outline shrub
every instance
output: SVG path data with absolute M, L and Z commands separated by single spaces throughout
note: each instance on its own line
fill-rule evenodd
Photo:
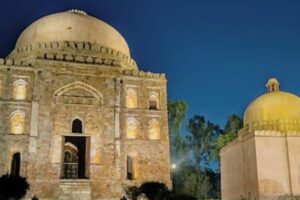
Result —
M 140 187 L 131 187 L 126 190 L 127 195 L 130 199 L 135 200 L 137 200 L 139 196 L 143 194 L 150 200 L 162 200 L 167 198 L 170 193 L 169 189 L 168 188 L 165 184 L 156 182 L 145 182 L 147 183 L 143 183 Z
M 25 196 L 28 189 L 29 189 L 29 185 L 25 177 L 17 176 L 7 174 L 0 176 L 0 199 L 20 199 Z
M 196 200 L 196 198 L 185 194 L 177 194 L 173 192 L 172 193 L 164 183 L 154 182 L 145 182 L 147 183 L 143 183 L 140 187 L 135 187 L 135 186 L 127 188 L 126 193 L 129 199 L 134 200 L 136 200 L 143 195 L 144 195 L 150 200 Z

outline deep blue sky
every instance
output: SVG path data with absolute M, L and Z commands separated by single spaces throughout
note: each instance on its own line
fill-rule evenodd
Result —
M 16 40 L 21 31 L 33 21 L 48 14 L 75 8 L 84 10 L 88 13 L 107 22 L 116 28 L 126 39 L 130 47 L 132 56 L 137 62 L 141 70 L 167 73 L 168 83 L 168 99 L 184 99 L 189 105 L 189 116 L 199 114 L 216 123 L 223 124 L 229 114 L 234 113 L 242 115 L 245 108 L 251 100 L 265 91 L 264 84 L 269 77 L 277 77 L 281 83 L 281 89 L 300 95 L 300 0 L 251 0 L 247 1 L 235 0 L 153 0 L 149 1 L 143 0 L 29 0 L 23 1 L 17 0 L 1 1 L 0 24 L 0 57 L 5 57 L 13 48 Z

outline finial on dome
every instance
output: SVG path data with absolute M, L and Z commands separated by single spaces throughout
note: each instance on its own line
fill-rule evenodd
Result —
M 87 13 L 85 11 L 77 9 L 72 9 L 67 11 L 70 12 L 78 14 L 87 15 Z
M 277 79 L 275 78 L 270 78 L 265 86 L 266 86 L 269 93 L 272 92 L 278 92 L 279 90 L 279 85 L 280 85 Z

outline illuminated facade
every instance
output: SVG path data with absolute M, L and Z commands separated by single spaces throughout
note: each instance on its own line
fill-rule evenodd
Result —
M 66 12 L 57 13 L 42 18 L 33 23 L 24 30 L 17 41 L 15 48 L 6 59 L 0 59 L 0 174 L 8 172 L 28 177 L 30 187 L 26 199 L 30 198 L 35 194 L 41 199 L 120 199 L 126 187 L 140 184 L 147 181 L 154 181 L 163 182 L 170 186 L 171 182 L 170 177 L 169 145 L 167 115 L 166 80 L 164 74 L 157 74 L 140 71 L 131 56 L 126 41 L 114 28 L 102 21 L 88 15 L 82 11 L 74 10 Z
M 238 132 L 238 138 L 230 143 L 221 150 L 221 176 L 222 200 L 259 199 L 259 200 L 296 199 L 300 199 L 300 136 L 300 98 L 293 94 L 279 90 L 279 82 L 273 78 L 266 83 L 267 93 L 260 96 L 253 101 L 246 109 L 244 115 L 244 127 Z

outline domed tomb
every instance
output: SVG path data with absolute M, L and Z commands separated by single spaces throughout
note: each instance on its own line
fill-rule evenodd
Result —
M 96 200 L 119 199 L 125 194 L 128 187 L 138 186 L 145 182 L 156 181 L 163 183 L 169 187 L 173 184 L 170 175 L 170 163 L 167 104 L 167 81 L 164 74 L 145 72 L 138 69 L 136 63 L 131 57 L 126 41 L 114 28 L 102 21 L 87 15 L 84 11 L 74 10 L 43 17 L 32 24 L 20 35 L 15 48 L 8 57 L 0 60 L 0 174 L 20 175 L 27 178 L 30 185 L 30 189 L 24 198 L 29 199 L 35 197 L 39 199 L 73 199 Z
M 27 27 L 20 35 L 16 43 L 15 48 L 8 57 L 9 58 L 29 61 L 33 59 L 52 60 L 93 64 L 120 67 L 121 69 L 138 70 L 137 66 L 135 62 L 130 56 L 130 51 L 126 41 L 118 31 L 108 24 L 97 18 L 90 16 L 83 11 L 77 10 L 69 10 L 71 11 L 62 12 L 53 14 L 40 18 Z
M 23 47 L 27 45 L 36 43 L 41 42 L 64 41 L 81 41 L 100 44 L 104 46 L 109 47 L 116 50 L 121 52 L 130 57 L 130 52 L 127 44 L 125 40 L 122 36 L 118 31 L 108 24 L 94 17 L 90 16 L 83 12 L 79 12 L 75 10 L 70 11 L 57 13 L 46 16 L 41 18 L 34 22 L 30 25 L 22 32 L 17 41 L 15 48 Z
M 245 111 L 244 116 L 244 125 L 249 126 L 255 129 L 295 129 L 298 127 L 292 126 L 300 122 L 300 98 L 293 94 L 286 92 L 279 91 L 279 82 L 273 78 L 268 81 L 266 85 L 268 93 L 262 95 L 257 98 L 252 102 L 250 104 Z

